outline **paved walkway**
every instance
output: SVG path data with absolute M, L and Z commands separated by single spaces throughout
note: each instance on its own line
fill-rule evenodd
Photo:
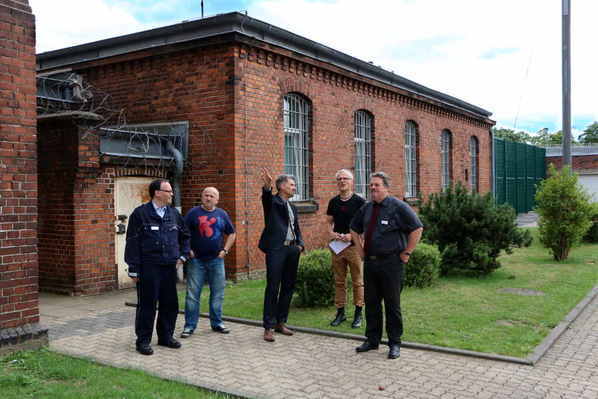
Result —
M 537 227 L 538 225 L 538 214 L 534 212 L 528 212 L 530 213 L 525 213 L 519 214 L 518 213 L 516 222 L 519 227 Z
M 42 323 L 50 327 L 50 345 L 53 350 L 70 355 L 88 357 L 98 362 L 119 367 L 137 368 L 162 377 L 253 398 L 511 398 L 598 398 L 598 296 L 592 302 L 535 367 L 411 349 L 403 349 L 401 359 L 386 360 L 387 348 L 358 355 L 354 350 L 356 341 L 299 333 L 292 337 L 277 336 L 275 344 L 262 341 L 262 329 L 244 325 L 228 323 L 232 331 L 228 336 L 212 332 L 205 319 L 201 319 L 199 333 L 183 341 L 183 349 L 173 350 L 154 345 L 155 355 L 147 357 L 137 354 L 134 347 L 134 308 L 123 306 L 125 300 L 135 300 L 134 291 L 127 291 L 92 297 L 65 297 L 48 294 L 40 295 Z M 182 317 L 178 317 L 177 334 L 182 329 Z

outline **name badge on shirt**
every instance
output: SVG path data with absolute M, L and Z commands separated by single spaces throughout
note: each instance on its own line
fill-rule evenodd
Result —
M 388 221 L 386 220 L 381 220 L 381 224 L 386 225 L 388 225 Z
M 156 231 L 160 230 L 159 229 L 159 226 L 151 226 L 151 230 Z

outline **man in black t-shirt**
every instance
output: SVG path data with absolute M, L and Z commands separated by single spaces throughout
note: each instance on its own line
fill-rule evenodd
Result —
M 327 220 L 331 240 L 337 244 L 351 244 L 338 253 L 332 247 L 332 265 L 335 281 L 335 304 L 337 311 L 335 318 L 330 324 L 336 327 L 346 320 L 345 312 L 346 298 L 346 287 L 347 267 L 350 270 L 353 288 L 353 300 L 355 307 L 355 312 L 351 328 L 357 328 L 361 326 L 362 318 L 362 310 L 364 303 L 364 290 L 362 260 L 356 248 L 352 242 L 350 231 L 350 224 L 353 217 L 365 202 L 363 198 L 353 192 L 353 174 L 344 168 L 336 172 L 336 181 L 340 193 L 329 201 L 327 212 Z

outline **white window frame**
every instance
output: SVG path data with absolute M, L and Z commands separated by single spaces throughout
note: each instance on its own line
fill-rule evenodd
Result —
M 418 131 L 417 124 L 412 121 L 407 121 L 405 127 L 405 133 L 404 137 L 405 141 L 404 145 L 405 165 L 405 196 L 409 198 L 412 197 L 417 197 L 418 179 Z
M 294 93 L 289 93 L 283 97 L 284 140 L 284 173 L 294 176 L 296 180 L 297 190 L 295 196 L 290 200 L 297 201 L 308 200 L 310 191 L 309 172 L 309 137 L 311 113 L 311 106 L 309 100 L 298 94 Z
M 478 192 L 479 188 L 479 142 L 476 136 L 471 136 L 469 142 L 469 151 L 471 162 L 470 166 L 471 170 L 470 175 L 470 187 L 472 192 Z
M 449 129 L 444 129 L 441 133 L 440 154 L 441 152 L 441 189 L 443 190 L 449 187 L 452 182 L 452 134 Z
M 372 154 L 371 147 L 372 143 L 373 121 L 373 115 L 367 111 L 363 110 L 359 110 L 354 113 L 354 131 L 355 153 L 355 163 L 354 168 L 355 174 L 354 189 L 356 193 L 364 198 L 369 198 L 368 183 L 369 177 L 372 172 Z

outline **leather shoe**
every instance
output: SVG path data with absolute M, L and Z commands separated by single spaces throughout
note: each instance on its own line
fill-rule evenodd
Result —
M 163 346 L 174 349 L 177 349 L 181 347 L 181 343 L 175 339 L 171 337 L 170 339 L 161 341 L 159 339 L 158 344 L 158 345 Z
M 292 336 L 294 333 L 291 329 L 287 328 L 283 323 L 281 323 L 277 325 L 274 330 L 275 331 L 284 335 L 288 336 Z
M 223 326 L 218 326 L 216 327 L 212 327 L 212 329 L 214 332 L 218 332 L 223 334 L 227 334 L 230 333 L 230 330 L 227 328 Z
M 388 359 L 395 359 L 400 357 L 400 346 L 396 344 L 392 345 L 390 345 L 390 347 L 388 355 Z
M 151 355 L 154 353 L 152 348 L 149 343 L 143 343 L 139 344 L 136 344 L 136 351 L 143 355 Z
M 337 313 L 334 320 L 332 321 L 331 321 L 330 325 L 334 327 L 339 326 L 342 322 L 346 320 L 345 311 L 344 313 L 344 308 L 338 308 L 337 311 Z
M 273 329 L 265 329 L 264 334 L 264 340 L 268 342 L 273 342 L 275 341 Z
M 365 352 L 378 349 L 378 344 L 373 344 L 366 340 L 366 341 L 361 344 L 360 346 L 356 347 L 356 352 L 360 353 L 361 352 Z

